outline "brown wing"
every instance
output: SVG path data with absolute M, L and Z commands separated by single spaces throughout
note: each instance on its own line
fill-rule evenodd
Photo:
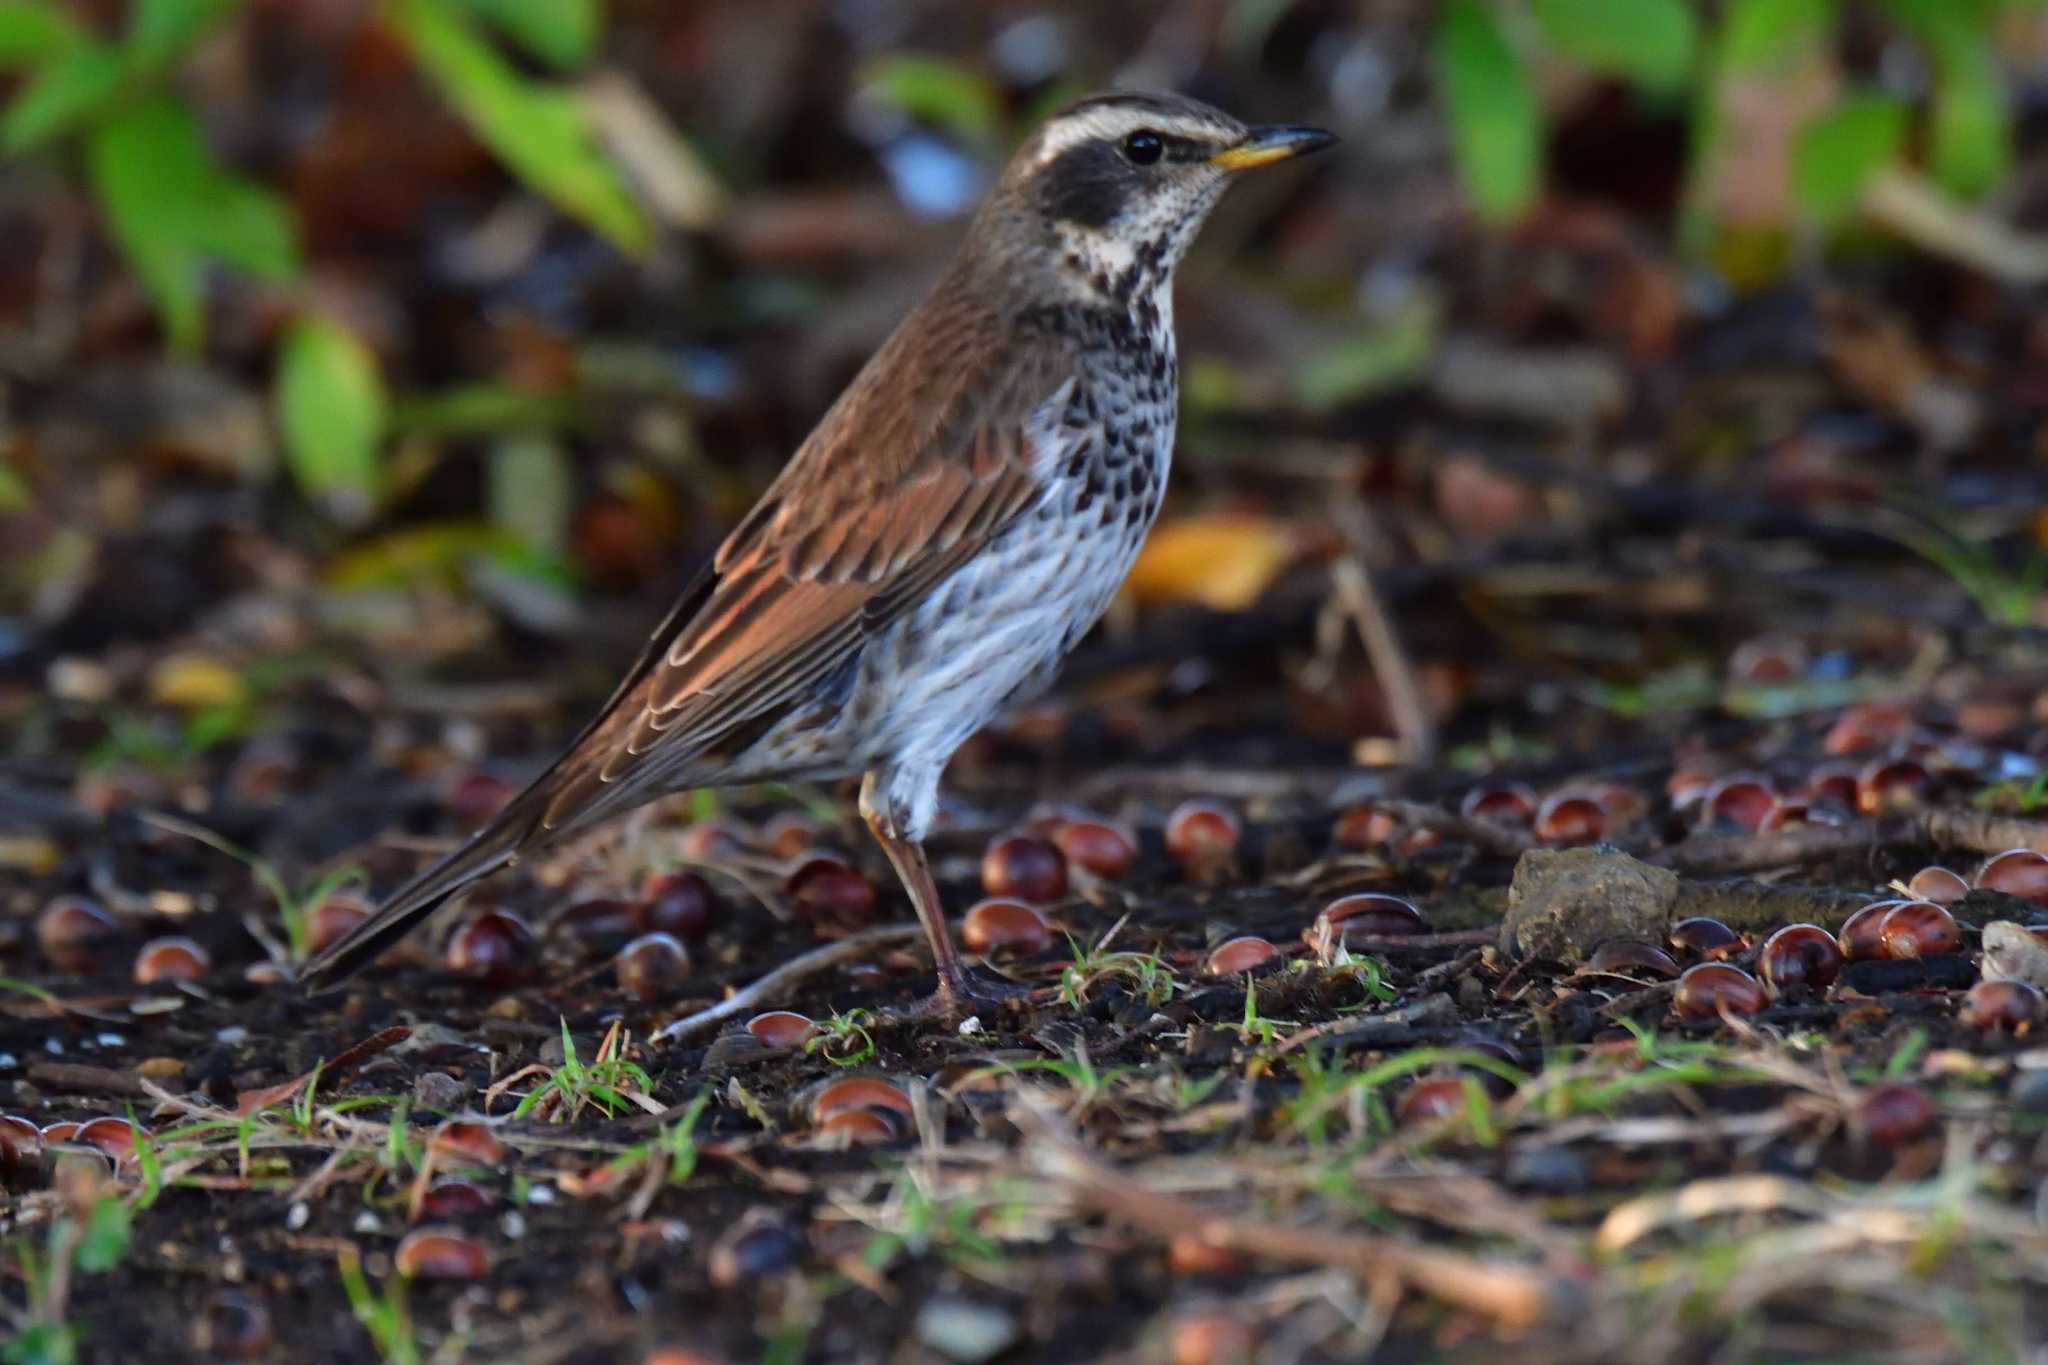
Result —
M 878 352 L 757 506 L 672 609 L 610 701 L 559 759 L 482 831 L 394 892 L 378 912 L 309 960 L 303 978 L 316 989 L 331 986 L 364 965 L 450 896 L 533 847 L 610 816 L 718 766 L 717 754 L 735 751 L 806 699 L 810 688 L 855 658 L 862 640 L 909 609 L 1041 496 L 1041 473 L 1098 436 L 1091 430 L 1060 429 L 1034 449 L 1030 419 L 1071 384 L 1071 364 L 1046 342 L 1016 345 L 1012 330 L 977 312 L 976 292 L 943 288 Z
M 1042 495 L 1039 473 L 1057 454 L 1031 446 L 1029 419 L 1064 392 L 1070 372 L 1051 352 L 970 342 L 1000 329 L 934 329 L 905 325 L 848 390 L 673 613 L 606 709 L 538 787 L 547 796 L 531 838 L 585 825 L 637 804 L 710 756 L 737 748 L 805 700 L 810 688 L 853 658 L 863 640 L 915 604 Z M 912 355 L 906 335 L 933 344 Z M 1064 432 L 1061 445 L 1088 439 L 1086 433 Z

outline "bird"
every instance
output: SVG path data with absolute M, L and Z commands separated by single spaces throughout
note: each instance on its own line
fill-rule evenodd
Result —
M 858 810 L 895 870 L 931 946 L 938 988 L 915 1012 L 960 1020 L 1017 992 L 970 976 L 956 951 L 922 843 L 937 814 L 941 774 L 956 749 L 1003 710 L 1047 688 L 1063 658 L 1108 608 L 1160 509 L 1175 442 L 1179 382 L 1172 293 L 1175 269 L 1227 187 L 1244 172 L 1293 159 L 1338 140 L 1318 127 L 1248 126 L 1214 107 L 1174 93 L 1112 92 L 1074 101 L 1046 119 L 1007 162 L 936 283 L 869 360 L 675 603 L 604 706 L 550 766 L 472 837 L 396 890 L 375 913 L 309 959 L 300 976 L 315 991 L 335 987 L 474 881 L 666 793 L 776 781 L 860 780 Z

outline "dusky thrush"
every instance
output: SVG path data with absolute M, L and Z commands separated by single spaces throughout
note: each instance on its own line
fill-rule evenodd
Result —
M 933 1007 L 955 1018 L 998 994 L 963 971 L 921 843 L 934 820 L 940 776 L 954 750 L 1002 709 L 1048 683 L 1061 659 L 1106 610 L 1159 510 L 1173 451 L 1178 395 L 1171 283 L 1178 263 L 1234 174 L 1323 148 L 1335 138 L 1312 127 L 1248 127 L 1222 112 L 1178 95 L 1113 93 L 1079 101 L 1053 116 L 1018 150 L 974 219 L 950 268 L 861 371 L 668 614 L 611 698 L 560 758 L 467 842 L 403 886 L 370 918 L 308 962 L 304 979 L 325 988 L 362 967 L 443 901 L 496 869 L 661 795 L 700 787 L 861 776 L 860 811 L 899 875 L 931 944 L 939 981 Z

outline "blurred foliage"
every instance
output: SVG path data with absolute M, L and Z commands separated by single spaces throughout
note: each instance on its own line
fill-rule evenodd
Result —
M 523 78 L 465 18 L 463 8 L 478 8 L 507 25 L 509 35 L 547 60 L 560 62 L 565 54 L 588 50 L 589 40 L 582 35 L 596 24 L 590 0 L 467 0 L 461 6 L 445 0 L 394 0 L 385 13 L 421 66 L 488 147 L 531 187 L 626 251 L 641 251 L 650 239 L 650 227 L 613 166 L 600 152 L 582 105 L 572 91 Z
M 306 314 L 288 332 L 279 354 L 275 401 L 287 456 L 298 485 L 313 501 L 341 521 L 358 522 L 369 514 L 378 490 L 380 449 L 388 422 L 388 406 L 375 356 L 351 331 L 318 314 Z
M 1911 111 L 1903 101 L 1881 93 L 1854 93 L 1809 126 L 1796 149 L 1793 170 L 1795 192 L 1800 203 L 1822 223 L 1830 226 L 1840 223 L 1855 210 L 1866 185 L 1877 172 L 1895 160 L 1906 143 Z
M 570 70 L 586 62 L 594 55 L 602 28 L 599 0 L 460 0 L 459 8 L 493 24 L 530 55 L 560 70 Z
M 1868 13 L 1833 0 L 1732 0 L 1716 9 L 1675 0 L 1451 0 L 1437 19 L 1430 53 L 1458 170 L 1474 209 L 1495 223 L 1519 219 L 1542 189 L 1547 116 L 1541 95 L 1547 76 L 1577 70 L 1626 82 L 1649 104 L 1684 105 L 1692 132 L 1692 174 L 1696 188 L 1727 140 L 1736 136 L 1729 110 L 1748 82 L 1781 80 L 1812 92 L 1834 78 L 1833 52 L 1854 20 L 1876 18 L 1914 45 L 1928 71 L 1925 92 L 1845 80 L 1831 102 L 1799 127 L 1786 192 L 1799 215 L 1822 229 L 1843 224 L 1873 179 L 1917 149 L 1928 174 L 1950 195 L 1980 197 L 2002 184 L 2011 166 L 2013 113 L 1996 49 L 2001 24 L 2012 12 L 2041 9 L 2043 0 L 1879 0 Z M 1697 192 L 1684 235 L 1696 250 L 1710 242 L 1718 225 Z
M 994 83 L 984 74 L 957 60 L 920 54 L 896 53 L 878 58 L 867 66 L 862 83 L 866 97 L 946 130 L 968 144 L 986 149 L 999 146 L 1004 137 L 1003 100 Z
M 234 7 L 235 0 L 136 0 L 127 34 L 115 42 L 93 37 L 48 0 L 14 0 L 0 8 L 0 64 L 29 70 L 28 79 L 0 119 L 0 151 L 14 158 L 71 140 L 112 235 L 159 312 L 169 343 L 178 350 L 195 351 L 202 341 L 205 267 L 214 260 L 263 279 L 289 280 L 300 270 L 294 234 L 282 201 L 265 187 L 229 171 L 212 156 L 194 112 L 165 89 L 174 68 L 205 32 Z
M 1532 203 L 1540 186 L 1544 119 L 1531 74 L 1490 0 L 1452 0 L 1439 23 L 1432 47 L 1433 65 L 1442 94 L 1454 151 L 1468 193 L 1482 216 L 1495 220 L 1513 219 Z
M 82 172 L 112 239 L 151 301 L 172 350 L 194 354 L 203 348 L 208 269 L 216 265 L 280 285 L 302 286 L 303 266 L 297 231 L 281 196 L 221 163 L 210 147 L 200 117 L 175 84 L 178 70 L 207 35 L 241 8 L 241 0 L 134 0 L 126 32 L 116 40 L 93 35 L 54 0 L 0 0 L 0 69 L 27 73 L 0 120 L 0 152 L 13 159 L 68 150 Z M 558 70 L 573 70 L 593 56 L 602 29 L 598 0 L 390 0 L 375 13 L 397 35 L 434 86 L 506 166 L 530 187 L 625 251 L 644 249 L 652 231 L 619 172 L 601 150 L 577 91 L 522 75 L 484 34 L 489 27 L 529 57 Z M 284 334 L 277 358 L 273 405 L 290 472 L 307 499 L 337 521 L 355 525 L 369 518 L 382 492 L 381 451 L 392 420 L 375 355 L 344 323 L 306 307 Z M 0 503 L 20 491 L 0 486 Z
M 1691 72 L 1697 47 L 1697 21 L 1692 11 L 1677 0 L 1532 0 L 1531 11 L 1545 42 L 1558 53 L 1595 71 L 1626 77 L 1651 92 L 1664 96 L 1682 90 Z
M 319 519 L 309 536 L 327 584 L 367 591 L 449 583 L 543 615 L 567 583 L 636 584 L 747 506 L 762 461 L 787 451 L 808 412 L 872 347 L 877 327 L 946 230 L 910 235 L 974 202 L 1002 155 L 1054 106 L 1097 84 L 1177 84 L 1253 114 L 1330 123 L 1348 146 L 1272 190 L 1256 234 L 1213 248 L 1239 275 L 1213 297 L 1293 295 L 1232 333 L 1194 311 L 1184 382 L 1190 445 L 1222 444 L 1244 420 L 1347 418 L 1373 397 L 1412 390 L 1463 403 L 1445 343 L 1470 327 L 1463 299 L 1403 254 L 1441 226 L 1442 131 L 1482 233 L 1508 223 L 1599 270 L 1524 283 L 1548 310 L 1600 289 L 1589 337 L 1625 343 L 1628 361 L 1666 358 L 1690 278 L 1592 219 L 1547 221 L 1547 175 L 1652 235 L 1671 230 L 1725 280 L 1773 279 L 1802 246 L 1854 227 L 1874 181 L 1898 171 L 1957 196 L 1980 196 L 2014 181 L 2014 84 L 2045 43 L 2009 33 L 2046 0 L 1451 0 L 1427 6 L 1318 6 L 1274 0 L 1133 15 L 1075 3 L 973 11 L 905 0 L 888 24 L 844 7 L 819 7 L 802 33 L 755 18 L 750 4 L 604 8 L 601 0 L 374 0 L 305 9 L 244 0 L 0 0 L 0 155 L 78 187 L 148 303 L 195 410 L 214 414 L 256 375 L 269 381 L 233 438 L 160 441 L 149 456 L 243 474 L 279 463 Z M 134 298 L 88 270 L 70 299 L 98 308 L 79 354 L 91 362 L 132 362 Z M 1686 145 L 1683 158 L 1586 172 L 1571 154 L 1611 129 L 1628 155 Z M 28 454 L 0 466 L 0 511 L 29 507 L 55 479 Z M 35 547 L 39 583 L 90 557 L 69 526 Z M 673 116 L 747 183 L 733 196 L 668 122 Z M 69 198 L 49 194 L 29 230 L 70 231 Z M 1728 241 L 1757 227 L 1769 237 L 1746 275 Z M 1547 412 L 1574 402 L 1522 377 Z M 1380 215 L 1371 178 L 1404 188 Z M 1503 309 L 1537 306 L 1481 280 Z M 508 203 L 494 165 L 531 193 Z M 621 491 L 635 476 L 660 486 L 655 497 Z M 1261 252 L 1285 264 L 1255 281 Z

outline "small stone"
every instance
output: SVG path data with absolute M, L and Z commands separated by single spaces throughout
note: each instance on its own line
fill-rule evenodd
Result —
M 2012 921 L 1994 921 L 1985 925 L 1982 931 L 1981 973 L 1985 981 L 2019 981 L 2048 992 L 2048 946 L 2027 927 Z
M 1519 1148 L 1509 1158 L 1506 1171 L 1507 1184 L 1545 1194 L 1570 1194 L 1582 1192 L 1589 1185 L 1589 1167 L 1585 1158 L 1568 1147 L 1553 1145 Z
M 414 1096 L 415 1104 L 424 1109 L 439 1111 L 452 1111 L 462 1106 L 467 1088 L 459 1081 L 443 1072 L 425 1070 L 415 1081 Z
M 740 1219 L 712 1248 L 708 1266 L 709 1278 L 715 1287 L 727 1289 L 780 1275 L 797 1268 L 804 1257 L 804 1246 L 793 1231 L 779 1219 L 762 1211 L 756 1211 Z
M 2009 1102 L 2014 1112 L 2037 1115 L 2048 1115 L 2048 1070 L 2035 1070 L 2022 1073 L 2015 1078 L 2009 1092 Z
M 1502 950 L 1515 958 L 1577 963 L 1611 940 L 1654 942 L 1664 939 L 1680 887 L 1677 873 L 1650 865 L 1617 850 L 1597 847 L 1562 850 L 1531 850 L 1522 854 L 1516 865 L 1501 933 Z
M 919 1311 L 914 1327 L 920 1342 L 950 1359 L 972 1365 L 995 1358 L 1017 1341 L 1019 1328 L 1013 1313 L 998 1306 L 950 1297 L 934 1297 Z
M 193 1326 L 193 1344 L 203 1358 L 222 1361 L 259 1360 L 269 1357 L 276 1343 L 269 1313 L 262 1300 L 239 1289 L 225 1288 L 215 1292 L 208 1300 Z

